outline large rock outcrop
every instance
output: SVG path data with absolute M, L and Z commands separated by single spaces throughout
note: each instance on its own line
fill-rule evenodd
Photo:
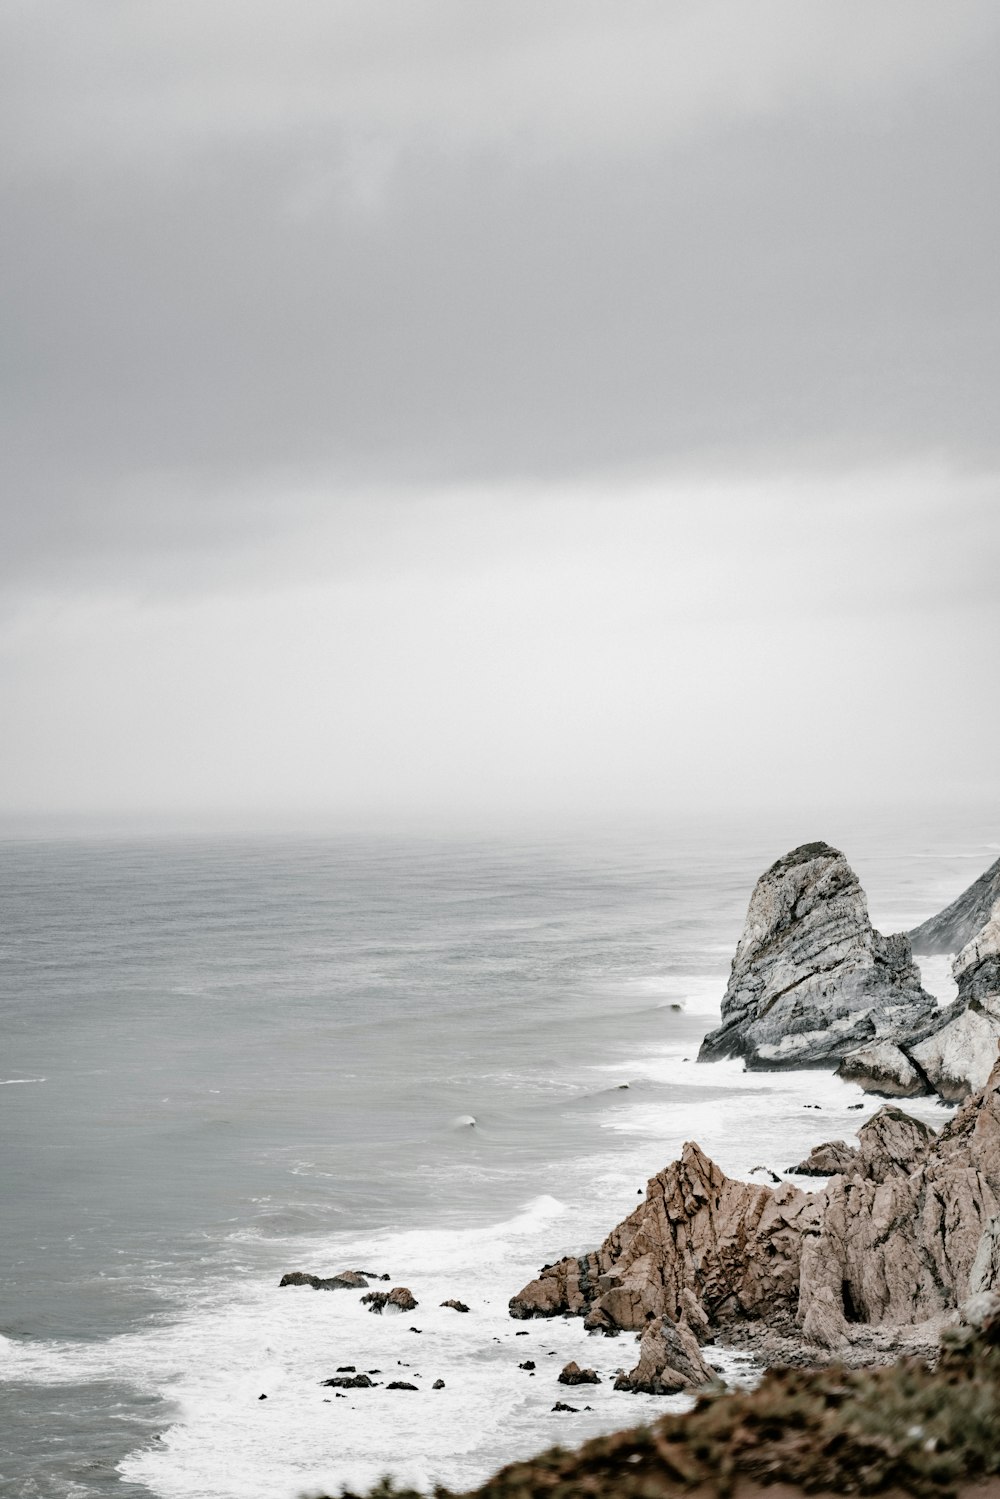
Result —
M 950 954 L 959 952 L 989 920 L 994 907 L 1000 899 L 1000 858 L 947 907 L 909 932 L 913 952 L 919 955 Z
M 806 1194 L 787 1183 L 771 1188 L 730 1179 L 694 1144 L 685 1145 L 681 1158 L 649 1181 L 645 1200 L 594 1252 L 550 1265 L 509 1302 L 512 1317 L 583 1314 L 590 1329 L 643 1331 L 664 1317 L 701 1335 L 745 1319 L 794 1316 L 805 1338 L 831 1350 L 850 1339 L 852 1325 L 918 1324 L 954 1309 L 974 1290 L 984 1290 L 1000 1253 L 1000 1065 L 997 1061 L 986 1086 L 966 1102 L 940 1133 L 887 1104 L 860 1129 L 857 1152 L 836 1151 L 843 1168 L 821 1191 Z
M 627 1373 L 621 1372 L 615 1380 L 614 1389 L 658 1395 L 671 1395 L 686 1389 L 697 1389 L 717 1382 L 715 1375 L 702 1356 L 697 1340 L 685 1323 L 675 1323 L 665 1316 L 651 1322 L 641 1336 L 639 1358 L 636 1367 Z
M 894 1041 L 926 1028 L 938 1011 L 937 1001 L 923 989 L 906 934 L 885 937 L 871 926 L 864 892 L 842 853 L 819 841 L 798 847 L 773 864 L 756 883 L 722 1005 L 722 1025 L 706 1037 L 699 1054 L 700 1062 L 731 1056 L 744 1057 L 748 1068 L 764 1070 L 824 1066 L 838 1062 L 846 1053 L 874 1041 Z

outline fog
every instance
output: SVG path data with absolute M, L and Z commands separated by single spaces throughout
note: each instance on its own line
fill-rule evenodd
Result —
M 7 5 L 0 17 L 3 368 L 0 583 L 0 820 L 196 821 L 465 825 L 513 818 L 658 816 L 732 808 L 997 800 L 998 483 L 997 200 L 999 14 L 993 4 L 781 3 L 340 3 L 62 4 Z

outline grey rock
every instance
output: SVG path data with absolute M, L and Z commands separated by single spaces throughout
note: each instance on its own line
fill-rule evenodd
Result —
M 958 953 L 989 920 L 993 909 L 1000 897 L 1000 858 L 950 905 L 909 932 L 913 952 L 922 955 Z
M 880 1040 L 848 1052 L 842 1059 L 837 1070 L 839 1076 L 845 1080 L 857 1083 L 866 1092 L 888 1097 L 912 1097 L 928 1095 L 933 1091 L 926 1077 L 914 1064 L 912 1059 L 895 1042 Z
M 842 853 L 819 841 L 796 848 L 772 865 L 756 883 L 722 1005 L 722 1025 L 703 1040 L 699 1062 L 737 1055 L 756 1071 L 828 1065 L 870 1041 L 906 1037 L 930 1022 L 938 1011 L 937 1001 L 923 990 L 906 934 L 885 937 L 871 926 L 864 892 Z
M 912 1059 L 918 1064 L 940 1097 L 947 1102 L 959 1102 L 985 1085 L 997 1056 L 998 1041 L 1000 1037 L 1000 1019 L 993 1017 L 975 1003 L 951 1020 L 927 1039 L 911 1048 Z
M 959 951 L 952 965 L 953 974 L 958 986 L 959 999 L 969 1002 L 986 1000 L 1000 996 L 1000 901 L 998 899 L 984 924 Z
M 331 1277 L 322 1277 L 306 1272 L 297 1271 L 283 1274 L 278 1287 L 307 1285 L 314 1289 L 330 1290 L 335 1289 L 354 1289 L 365 1288 L 368 1282 L 363 1273 L 356 1271 L 345 1271 Z

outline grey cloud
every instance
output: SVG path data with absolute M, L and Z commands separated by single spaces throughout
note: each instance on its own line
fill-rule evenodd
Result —
M 0 238 L 5 273 L 2 394 L 7 578 L 55 576 L 69 555 L 127 569 L 143 557 L 226 552 L 383 492 L 540 478 L 563 483 L 630 466 L 726 473 L 934 458 L 971 469 L 997 466 L 996 162 L 1000 109 L 995 83 L 998 13 L 993 5 L 470 5 L 76 5 L 15 6 L 7 15 L 8 141 Z

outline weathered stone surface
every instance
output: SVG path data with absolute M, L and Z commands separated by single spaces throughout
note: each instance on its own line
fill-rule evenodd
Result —
M 980 1001 L 1000 995 L 1000 899 L 992 908 L 989 918 L 961 949 L 953 962 L 952 971 L 958 985 L 959 1000 Z
M 774 1188 L 729 1179 L 695 1144 L 687 1143 L 680 1159 L 649 1181 L 645 1201 L 592 1254 L 558 1261 L 511 1299 L 510 1312 L 513 1317 L 549 1316 L 564 1313 L 585 1315 L 587 1327 L 644 1330 L 650 1318 L 694 1321 L 702 1331 L 709 1325 L 764 1311 L 775 1302 L 796 1297 L 801 1217 L 815 1213 L 812 1197 L 789 1184 Z
M 715 1375 L 703 1359 L 696 1337 L 683 1322 L 677 1323 L 665 1317 L 652 1321 L 641 1336 L 639 1360 L 635 1368 L 628 1373 L 620 1373 L 613 1388 L 632 1392 L 664 1395 L 673 1394 L 685 1389 L 700 1388 L 715 1381 Z
M 922 955 L 958 953 L 989 920 L 994 907 L 1000 899 L 1000 858 L 950 905 L 909 932 L 913 952 Z
M 702 1044 L 699 1061 L 741 1055 L 749 1068 L 769 1070 L 827 1064 L 876 1039 L 894 1040 L 911 1034 L 938 1012 L 937 1001 L 923 990 L 906 935 L 883 936 L 872 927 L 863 890 L 842 854 L 823 842 L 802 845 L 777 861 L 756 883 L 722 1005 L 722 1023 Z
M 933 1091 L 928 1081 L 906 1053 L 892 1041 L 876 1041 L 847 1053 L 842 1059 L 837 1070 L 838 1075 L 846 1081 L 855 1082 L 866 1092 L 888 1097 L 913 1097 L 927 1095 Z
M 835 1142 L 841 1169 L 820 1192 L 804 1193 L 788 1183 L 771 1188 L 728 1179 L 695 1145 L 687 1144 L 679 1160 L 651 1179 L 644 1202 L 593 1253 L 549 1266 L 510 1302 L 511 1315 L 522 1317 L 566 1312 L 585 1316 L 587 1327 L 647 1330 L 651 1323 L 695 1321 L 698 1335 L 750 1320 L 796 1319 L 805 1339 L 828 1350 L 854 1335 L 855 1326 L 914 1326 L 953 1312 L 972 1292 L 992 1287 L 1000 1260 L 1000 1060 L 984 1088 L 968 1099 L 939 1134 L 893 1105 L 886 1105 L 860 1128 L 855 1153 Z
M 840 1174 L 851 1169 L 857 1159 L 858 1152 L 843 1141 L 835 1141 L 821 1144 L 813 1148 L 808 1157 L 797 1165 L 786 1168 L 789 1172 L 801 1175 L 818 1176 L 825 1177 Z
M 948 1102 L 959 1102 L 985 1085 L 997 1055 L 997 1045 L 1000 1038 L 1000 1020 L 987 1013 L 979 1004 L 975 1002 L 928 1038 L 911 1048 L 911 1055 L 941 1098 Z
M 588 1368 L 581 1368 L 575 1361 L 571 1361 L 564 1366 L 558 1377 L 558 1382 L 568 1385 L 591 1384 L 597 1384 L 601 1382 L 600 1377 L 595 1370 Z

